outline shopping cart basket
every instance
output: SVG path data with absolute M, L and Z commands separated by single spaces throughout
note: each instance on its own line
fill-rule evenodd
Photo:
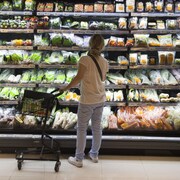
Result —
M 50 93 L 39 92 L 35 91 L 25 90 L 24 95 L 20 104 L 20 109 L 22 114 L 25 115 L 33 115 L 39 117 L 41 117 L 42 121 L 42 125 L 41 132 L 42 132 L 41 137 L 41 141 L 40 141 L 42 146 L 39 150 L 35 149 L 36 150 L 17 151 L 16 153 L 17 165 L 19 170 L 21 170 L 23 161 L 26 160 L 39 160 L 56 161 L 54 169 L 57 173 L 61 164 L 60 159 L 60 148 L 59 143 L 46 133 L 46 123 L 49 117 L 54 106 L 58 101 L 56 97 L 63 93 L 59 93 L 53 94 L 59 90 L 60 89 L 56 89 Z

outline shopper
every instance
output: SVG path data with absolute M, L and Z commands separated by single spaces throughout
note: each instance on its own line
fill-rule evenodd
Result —
M 81 57 L 78 64 L 78 70 L 77 74 L 68 85 L 61 90 L 66 91 L 80 83 L 80 94 L 81 92 L 80 101 L 78 107 L 78 112 L 77 133 L 76 148 L 75 157 L 69 157 L 68 160 L 69 163 L 78 167 L 83 167 L 84 152 L 86 145 L 86 138 L 88 123 L 91 118 L 92 142 L 91 148 L 89 154 L 90 159 L 95 163 L 99 162 L 98 161 L 98 155 L 101 144 L 102 131 L 101 126 L 101 121 L 104 104 L 106 98 L 105 93 L 105 86 L 104 82 L 106 78 L 106 74 L 108 71 L 108 63 L 106 59 L 101 56 L 101 52 L 104 47 L 104 39 L 101 35 L 95 34 L 90 38 L 89 45 L 89 50 L 88 55 Z M 99 66 L 100 70 L 98 70 L 97 64 L 93 61 L 94 57 L 97 62 Z

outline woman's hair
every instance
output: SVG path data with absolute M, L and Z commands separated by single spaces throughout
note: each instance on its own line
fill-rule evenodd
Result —
M 99 34 L 95 34 L 90 38 L 89 43 L 89 48 L 90 46 L 89 54 L 91 54 L 95 56 L 99 56 L 100 55 L 103 48 L 105 44 L 104 42 L 104 38 L 100 35 Z

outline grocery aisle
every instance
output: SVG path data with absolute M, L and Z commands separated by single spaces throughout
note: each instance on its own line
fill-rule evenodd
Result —
M 69 164 L 66 160 L 68 156 L 62 156 L 62 165 L 58 174 L 53 171 L 54 166 L 54 162 L 30 161 L 26 161 L 23 166 L 23 169 L 20 171 L 17 170 L 17 163 L 15 159 L 13 154 L 0 154 L 0 180 L 62 180 L 122 180 L 180 180 L 179 166 L 180 168 L 180 157 L 168 157 L 146 156 L 114 156 L 106 155 L 100 156 L 100 160 L 98 164 L 93 164 L 90 160 L 86 159 L 84 162 L 84 168 L 77 168 Z

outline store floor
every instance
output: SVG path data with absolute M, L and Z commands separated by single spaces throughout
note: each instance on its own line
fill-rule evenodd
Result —
M 61 156 L 61 162 L 62 164 L 58 173 L 54 173 L 54 166 L 55 162 L 39 161 L 24 161 L 22 169 L 20 172 L 17 168 L 17 163 L 14 157 L 14 154 L 0 154 L 0 180 L 180 180 L 180 157 L 158 156 L 141 156 L 109 155 L 103 155 L 99 156 L 99 163 L 93 164 L 89 159 L 85 159 L 83 168 L 77 168 L 71 165 L 67 161 L 67 155 Z

